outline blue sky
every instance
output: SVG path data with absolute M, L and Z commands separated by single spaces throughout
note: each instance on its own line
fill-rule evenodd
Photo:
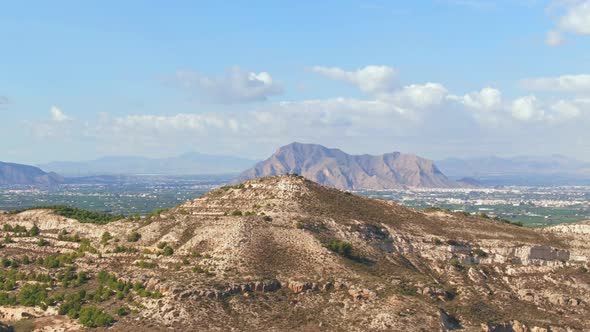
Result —
M 0 16 L 0 160 L 34 163 L 56 160 L 84 160 L 106 155 L 136 155 L 165 156 L 194 151 L 261 158 L 293 140 L 318 143 L 356 153 L 381 153 L 399 150 L 431 157 L 536 154 L 560 153 L 590 160 L 590 30 L 590 0 L 564 0 L 546 1 L 524 0 L 501 1 L 467 0 L 369 1 L 337 1 L 22 1 L 4 4 Z

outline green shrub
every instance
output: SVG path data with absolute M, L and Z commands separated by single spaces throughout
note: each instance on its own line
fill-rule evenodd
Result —
M 114 321 L 113 317 L 106 313 L 102 310 L 94 306 L 87 306 L 89 307 L 84 307 L 80 310 L 79 315 L 79 322 L 84 326 L 93 328 L 98 327 L 106 327 L 112 325 Z
M 109 232 L 104 232 L 101 237 L 101 242 L 99 242 L 103 245 L 105 245 L 113 238 L 112 236 Z
M 115 314 L 116 314 L 121 317 L 129 315 L 131 311 L 128 307 L 124 306 L 122 306 L 117 309 L 116 308 Z
M 234 216 L 241 216 L 244 214 L 239 210 L 235 210 L 231 212 L 231 215 Z
M 160 242 L 157 244 L 157 248 L 159 249 L 162 249 L 167 246 L 167 242 Z
M 22 288 L 17 297 L 19 304 L 26 306 L 35 306 L 44 304 L 47 299 L 47 291 L 45 290 L 45 286 L 38 284 L 25 284 Z
M 46 240 L 41 238 L 37 243 L 37 245 L 42 247 L 50 245 L 48 244 L 50 243 Z
M 40 234 L 40 230 L 37 225 L 34 225 L 29 231 L 29 233 L 28 231 L 29 236 L 38 236 Z
M 337 240 L 332 240 L 326 247 L 330 250 L 336 253 L 345 257 L 351 257 L 352 255 L 352 244 L 348 242 Z
M 130 242 L 136 242 L 141 239 L 141 234 L 138 234 L 140 233 L 133 231 L 135 232 L 130 233 L 127 237 L 127 241 Z
M 169 247 L 171 246 L 167 246 L 163 248 L 162 254 L 165 256 L 171 256 L 174 252 L 173 248 Z

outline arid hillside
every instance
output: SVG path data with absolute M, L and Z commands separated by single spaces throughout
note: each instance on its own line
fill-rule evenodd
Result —
M 590 274 L 587 267 L 590 250 L 584 224 L 537 230 L 492 220 L 435 209 L 421 213 L 389 202 L 366 198 L 326 187 L 297 176 L 278 176 L 254 180 L 213 191 L 202 197 L 140 219 L 111 220 L 77 212 L 77 220 L 65 217 L 67 210 L 32 210 L 0 215 L 0 224 L 5 240 L 0 250 L 1 262 L 0 322 L 30 330 L 62 327 L 74 331 L 89 327 L 119 331 L 142 329 L 146 331 L 447 331 L 589 331 Z

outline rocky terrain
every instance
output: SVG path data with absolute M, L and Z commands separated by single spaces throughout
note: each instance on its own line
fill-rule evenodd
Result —
M 260 177 L 290 174 L 300 174 L 306 178 L 318 183 L 344 190 L 354 190 L 367 189 L 371 190 L 396 189 L 410 187 L 433 188 L 454 188 L 467 186 L 466 184 L 453 181 L 449 179 L 429 160 L 414 155 L 395 152 L 377 156 L 369 155 L 350 155 L 338 149 L 331 149 L 315 144 L 292 143 L 281 148 L 269 158 L 259 163 L 239 176 L 235 183 Z
M 78 213 L 80 220 L 63 217 L 60 210 L 33 210 L 0 215 L 0 228 L 5 239 L 0 250 L 1 261 L 0 322 L 26 330 L 78 330 L 91 327 L 121 331 L 140 329 L 148 331 L 449 331 L 589 331 L 590 274 L 588 270 L 588 224 L 560 226 L 541 230 L 529 229 L 493 220 L 437 209 L 420 212 L 408 209 L 391 202 L 367 198 L 325 187 L 299 176 L 279 176 L 263 178 L 219 189 L 167 211 L 158 211 L 149 216 L 112 221 Z
M 55 185 L 63 181 L 63 178 L 57 174 L 52 172 L 48 173 L 36 167 L 32 166 L 19 164 L 0 162 L 0 185 L 25 185 L 48 186 Z

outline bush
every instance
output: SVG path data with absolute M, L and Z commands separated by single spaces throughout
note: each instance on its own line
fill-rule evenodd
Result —
M 138 234 L 140 233 L 133 231 L 135 232 L 130 233 L 127 237 L 127 241 L 130 242 L 136 242 L 141 239 L 141 234 Z
M 35 225 L 28 231 L 30 232 L 28 232 L 30 236 L 38 236 L 40 234 L 40 230 L 37 225 Z
M 165 247 L 164 248 L 162 254 L 165 256 L 171 256 L 174 252 L 173 248 L 169 247 L 171 246 L 167 246 Z
M 474 248 L 473 253 L 478 257 L 482 257 L 480 258 L 486 257 L 488 256 L 486 252 L 479 248 L 475 249 Z
M 38 240 L 37 245 L 42 247 L 50 245 L 49 244 L 49 242 L 47 240 L 43 239 L 39 239 L 39 242 Z
M 111 234 L 108 232 L 104 232 L 101 237 L 101 242 L 99 242 L 103 245 L 106 245 L 110 239 L 111 240 L 113 238 Z
M 341 255 L 345 257 L 351 257 L 352 253 L 352 244 L 344 241 L 336 240 L 332 240 L 327 246 L 328 249 Z
M 231 215 L 234 216 L 241 216 L 244 214 L 239 210 L 235 210 L 233 211 L 232 211 Z
M 167 246 L 167 242 L 160 242 L 157 244 L 157 248 L 159 249 L 162 249 Z
M 116 314 L 121 317 L 129 315 L 130 313 L 131 312 L 129 308 L 125 306 L 121 306 L 115 311 L 115 315 Z
M 22 288 L 18 295 L 18 301 L 21 305 L 28 306 L 32 306 L 43 305 L 47 299 L 47 292 L 45 289 L 45 287 L 39 284 L 25 284 Z
M 79 315 L 79 322 L 84 326 L 93 328 L 98 327 L 106 327 L 111 325 L 114 321 L 113 317 L 106 313 L 102 310 L 94 306 L 87 306 L 89 307 L 84 307 L 80 310 Z
M 464 268 L 464 267 L 459 260 L 460 259 L 454 258 L 453 258 L 449 261 L 450 265 L 459 270 L 463 270 Z

